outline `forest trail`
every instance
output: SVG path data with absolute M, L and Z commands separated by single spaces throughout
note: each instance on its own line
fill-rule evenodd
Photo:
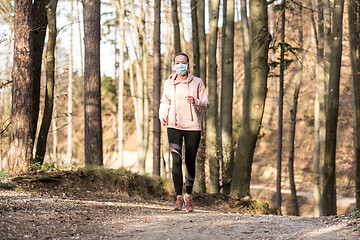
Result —
M 315 218 L 309 217 L 278 216 L 268 215 L 253 215 L 224 212 L 197 206 L 194 213 L 178 212 L 171 211 L 173 203 L 165 200 L 147 201 L 140 199 L 97 198 L 83 199 L 79 200 L 66 197 L 48 197 L 11 190 L 0 189 L 0 239 L 208 239 L 325 239 L 360 239 L 359 221 L 345 215 Z

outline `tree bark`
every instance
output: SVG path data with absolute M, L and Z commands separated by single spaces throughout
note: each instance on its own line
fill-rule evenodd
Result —
M 153 132 L 154 130 L 153 139 L 153 176 L 160 176 L 160 159 L 161 127 L 160 122 L 158 117 L 159 115 L 160 98 L 161 78 L 161 54 L 160 50 L 161 44 L 160 37 L 161 29 L 160 31 L 161 17 L 161 0 L 155 0 L 154 13 L 155 17 L 154 28 L 153 56 L 153 66 L 154 70 L 153 79 Z
M 277 168 L 276 191 L 276 201 L 275 206 L 281 211 L 282 200 L 281 191 L 281 182 L 282 160 L 282 146 L 283 124 L 283 107 L 284 87 L 285 55 L 285 51 L 284 47 L 285 41 L 285 24 L 286 2 L 287 1 L 283 0 L 281 4 L 281 41 L 280 45 L 281 49 L 280 56 L 280 69 L 279 88 L 278 111 L 278 120 L 277 143 Z
M 193 54 L 193 72 L 194 76 L 199 77 L 200 75 L 200 61 L 199 42 L 198 31 L 197 12 L 197 0 L 191 0 L 191 10 L 192 30 L 192 42 L 193 50 L 192 48 Z
M 294 176 L 295 176 L 294 171 L 294 160 L 295 144 L 296 126 L 296 122 L 298 101 L 301 85 L 302 80 L 302 76 L 303 66 L 302 68 L 303 60 L 303 54 L 304 53 L 300 52 L 298 59 L 296 71 L 297 72 L 296 77 L 296 82 L 294 94 L 293 101 L 292 109 L 290 110 L 291 120 L 290 124 L 289 147 L 289 159 L 288 163 L 289 179 L 291 194 L 291 206 L 290 210 L 287 214 L 292 215 L 299 216 L 299 207 L 296 190 L 296 186 Z M 299 16 L 298 20 L 299 24 L 298 23 L 299 44 L 299 48 L 303 50 L 303 40 L 302 17 L 302 5 L 299 5 L 299 13 L 298 11 Z
M 30 163 L 34 138 L 33 140 L 33 105 L 32 101 L 33 97 L 33 69 L 32 46 L 32 39 L 31 35 L 32 27 L 32 19 L 31 15 L 32 5 L 30 0 L 14 0 L 14 45 L 13 68 L 12 77 L 13 81 L 12 100 L 11 123 L 10 145 L 9 158 L 9 168 L 11 173 L 23 172 L 27 171 Z
M 355 181 L 356 203 L 356 208 L 360 210 L 360 54 L 360 40 L 358 36 L 360 35 L 360 0 L 348 0 L 348 16 L 349 32 L 350 54 L 352 73 L 353 97 L 354 119 L 354 144 L 355 166 L 356 176 Z
M 268 63 L 268 56 L 269 44 L 271 40 L 271 36 L 268 31 L 267 5 L 269 4 L 264 0 L 252 0 L 250 3 L 250 11 L 252 35 L 251 60 L 251 79 L 248 90 L 249 94 L 248 104 L 244 111 L 243 124 L 239 138 L 236 153 L 230 195 L 238 197 L 243 197 L 250 193 L 250 189 L 251 171 L 255 147 L 262 120 L 267 89 L 267 78 L 269 70 Z
M 84 0 L 84 29 L 85 51 L 84 89 L 85 121 L 85 165 L 88 166 L 92 165 L 99 166 L 103 165 L 102 133 L 101 106 L 101 89 L 100 66 L 100 0 Z
M 217 71 L 217 56 L 216 56 L 218 32 L 218 28 L 219 6 L 220 0 L 210 0 L 210 13 L 211 11 L 210 20 L 209 34 L 208 59 L 208 89 L 209 101 L 211 104 L 209 109 L 207 113 L 206 130 L 206 136 L 207 156 L 209 160 L 210 178 L 209 193 L 215 193 L 219 192 L 220 185 L 219 184 L 219 170 L 218 137 L 218 114 Z
M 172 20 L 173 24 L 174 36 L 174 41 L 175 53 L 181 52 L 180 35 L 179 22 L 178 18 L 177 5 L 177 0 L 171 0 Z
M 220 139 L 221 143 L 222 157 L 221 157 L 223 165 L 222 170 L 222 175 L 223 193 L 227 195 L 230 194 L 230 186 L 231 178 L 234 162 L 233 137 L 232 130 L 232 116 L 233 96 L 234 74 L 234 0 L 230 0 L 228 1 L 224 1 L 223 6 L 223 17 L 222 40 L 222 48 L 221 77 L 222 75 L 220 118 L 221 127 L 220 128 L 221 135 Z
M 327 110 L 326 129 L 325 153 L 323 174 L 324 178 L 323 183 L 323 215 L 336 215 L 336 181 L 335 170 L 336 166 L 335 159 L 336 155 L 337 125 L 339 106 L 339 88 L 342 51 L 342 24 L 343 16 L 344 0 L 335 0 L 333 11 L 333 24 L 330 71 L 330 78 L 327 102 L 328 102 Z
M 49 4 L 46 6 L 48 22 L 49 30 L 49 35 L 46 50 L 46 80 L 45 99 L 45 103 L 44 112 L 43 116 L 36 149 L 35 161 L 34 162 L 38 163 L 43 164 L 45 153 L 46 152 L 47 138 L 51 122 L 52 116 L 54 97 L 54 85 L 55 77 L 54 73 L 55 65 L 55 56 L 54 52 L 55 50 L 57 29 L 56 28 L 56 12 L 57 4 L 58 0 L 50 0 Z

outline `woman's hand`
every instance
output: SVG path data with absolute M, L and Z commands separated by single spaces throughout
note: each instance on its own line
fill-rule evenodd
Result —
M 195 104 L 195 99 L 191 96 L 187 96 L 185 97 L 188 103 L 191 104 Z

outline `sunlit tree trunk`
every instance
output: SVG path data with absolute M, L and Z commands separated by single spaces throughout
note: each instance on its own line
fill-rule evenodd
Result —
M 80 56 L 80 67 L 81 65 L 80 74 L 81 78 L 83 77 L 84 73 L 84 68 L 83 49 L 83 41 L 81 28 L 80 23 L 80 14 L 79 1 L 81 1 L 82 0 L 77 0 L 77 18 L 79 23 L 78 26 L 79 40 Z
M 199 44 L 199 72 L 200 70 L 199 76 L 206 85 L 206 54 L 207 56 L 206 49 L 206 45 L 205 22 L 205 0 L 197 0 L 197 9 L 196 7 L 197 13 L 198 32 Z M 206 193 L 205 176 L 205 160 L 206 138 L 206 111 L 203 115 L 203 129 L 196 161 L 196 176 L 194 184 L 194 190 L 195 190 L 201 193 Z
M 237 148 L 235 160 L 230 195 L 238 197 L 242 197 L 250 193 L 250 186 L 251 172 L 254 153 L 256 143 L 262 120 L 267 90 L 267 78 L 269 70 L 268 63 L 268 53 L 271 37 L 268 31 L 267 1 L 263 0 L 252 0 L 250 4 L 251 30 L 252 41 L 251 48 L 251 80 L 247 90 L 249 93 L 248 104 L 245 108 L 244 112 L 246 117 L 246 122 L 243 118 L 243 124 L 239 138 Z
M 327 107 L 326 128 L 325 155 L 323 173 L 323 215 L 336 215 L 337 210 L 336 207 L 336 180 L 335 171 L 336 165 L 335 161 L 336 153 L 337 127 L 337 123 L 339 107 L 339 94 L 340 74 L 341 66 L 342 48 L 343 16 L 344 0 L 334 0 L 333 16 L 332 45 L 330 69 L 330 77 L 327 101 L 328 103 Z
M 153 133 L 154 131 L 153 138 L 153 176 L 160 176 L 160 154 L 161 132 L 161 127 L 160 122 L 158 117 L 159 115 L 160 97 L 161 75 L 161 54 L 160 50 L 161 44 L 160 39 L 161 11 L 161 0 L 155 0 L 154 13 L 155 17 L 154 26 L 153 59 L 154 59 L 153 64 L 154 71 L 153 78 Z
M 72 87 L 73 77 L 72 79 L 73 71 L 73 47 L 72 49 L 73 41 L 73 0 L 71 0 L 70 15 L 70 33 L 69 54 L 69 69 L 68 73 L 69 77 L 68 86 L 68 115 L 67 119 L 68 123 L 67 130 L 67 157 L 65 167 L 69 168 L 71 167 L 72 157 Z
M 210 179 L 210 183 L 208 191 L 210 193 L 217 193 L 220 187 L 219 182 L 219 170 L 218 137 L 217 133 L 218 125 L 218 104 L 217 81 L 217 55 L 216 57 L 217 50 L 218 28 L 219 6 L 221 0 L 210 0 L 210 13 L 211 11 L 210 20 L 209 35 L 208 58 L 208 83 L 207 87 L 208 89 L 209 101 L 211 104 L 209 109 L 207 113 L 206 128 L 206 148 L 207 158 L 209 159 Z
M 177 1 L 177 8 L 178 20 L 180 36 L 180 41 L 181 51 L 185 52 L 186 50 L 185 34 L 184 27 L 184 23 L 182 13 L 183 12 L 182 7 L 182 0 L 178 0 L 180 1 Z M 190 1 L 191 3 L 191 0 Z
M 223 193 L 228 195 L 230 192 L 230 184 L 234 161 L 233 139 L 232 128 L 232 114 L 233 96 L 234 74 L 234 0 L 230 0 L 228 1 L 224 1 L 223 6 L 223 17 L 222 40 L 221 77 L 222 75 L 220 118 L 220 129 L 221 135 L 220 139 L 222 146 L 221 145 L 222 154 L 222 175 Z
M 350 54 L 352 73 L 353 97 L 354 119 L 354 144 L 355 166 L 356 176 L 355 180 L 356 204 L 356 208 L 360 210 L 360 53 L 360 40 L 358 36 L 360 35 L 360 0 L 348 0 L 348 14 L 349 34 L 350 50 Z
M 41 125 L 36 148 L 35 162 L 43 164 L 44 159 L 46 150 L 47 142 L 47 138 L 51 122 L 53 109 L 54 95 L 54 87 L 55 77 L 54 73 L 55 69 L 55 50 L 57 30 L 56 27 L 56 12 L 57 4 L 58 0 L 50 0 L 49 4 L 46 6 L 48 22 L 49 29 L 49 33 L 48 40 L 46 48 L 46 80 L 45 99 L 45 103 L 44 112 Z
M 197 0 L 191 0 L 191 10 L 192 30 L 192 42 L 193 50 L 192 48 L 193 54 L 193 72 L 194 76 L 199 77 L 200 71 L 200 63 L 199 56 L 200 58 L 199 47 L 198 29 L 197 14 Z
M 100 65 L 100 0 L 83 0 L 84 10 L 84 29 L 85 51 L 84 89 L 85 125 L 85 165 L 88 166 L 92 165 L 99 166 L 103 165 L 102 131 L 101 108 L 101 88 Z
M 290 111 L 291 119 L 290 125 L 289 144 L 289 159 L 288 164 L 289 178 L 291 194 L 291 205 L 290 209 L 287 213 L 291 215 L 299 216 L 299 207 L 296 190 L 294 168 L 294 159 L 295 145 L 296 125 L 296 121 L 298 101 L 301 85 L 302 80 L 303 62 L 303 54 L 304 53 L 300 52 L 298 59 L 296 70 L 296 82 L 294 94 L 292 107 Z M 298 27 L 299 41 L 299 48 L 303 50 L 303 40 L 302 17 L 302 5 L 299 5 L 298 18 L 298 24 L 297 29 Z
M 12 97 L 11 126 L 10 142 L 9 161 L 9 166 L 10 172 L 23 172 L 27 171 L 30 163 L 32 153 L 33 141 L 33 128 L 32 121 L 33 105 L 32 101 L 33 97 L 33 72 L 32 43 L 31 33 L 32 27 L 31 9 L 32 5 L 32 1 L 28 0 L 14 0 L 14 45 L 13 68 L 12 76 L 13 82 Z
M 172 17 L 174 36 L 174 41 L 175 53 L 181 52 L 180 34 L 179 24 L 177 6 L 177 0 L 171 0 Z

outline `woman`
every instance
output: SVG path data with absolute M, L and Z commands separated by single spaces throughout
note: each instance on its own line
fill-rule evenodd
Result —
M 177 196 L 174 210 L 182 210 L 184 205 L 187 212 L 192 212 L 194 208 L 192 197 L 192 192 L 195 175 L 195 166 L 196 156 L 201 136 L 202 111 L 207 110 L 209 106 L 208 96 L 204 84 L 200 78 L 194 76 L 189 70 L 189 57 L 184 53 L 176 53 L 174 60 L 174 71 L 165 82 L 159 110 L 159 117 L 163 126 L 167 125 L 167 130 L 170 150 L 172 155 L 173 162 L 172 175 L 175 189 Z M 183 185 L 182 162 L 182 142 L 184 137 L 185 143 L 185 158 L 186 172 L 185 176 L 186 194 L 182 197 Z

